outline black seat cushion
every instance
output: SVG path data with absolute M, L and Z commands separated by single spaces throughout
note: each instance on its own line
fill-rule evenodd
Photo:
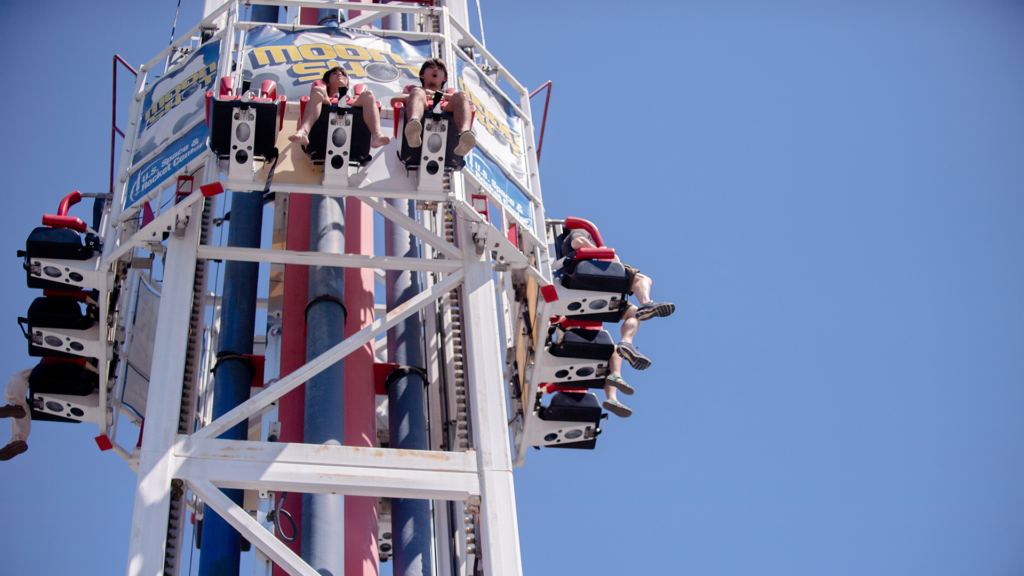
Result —
M 278 108 L 276 103 L 270 102 L 256 102 L 224 101 L 215 99 L 212 103 L 211 117 L 210 146 L 211 150 L 220 157 L 226 157 L 232 155 L 231 144 L 231 131 L 233 115 L 237 109 L 245 109 L 254 110 L 256 114 L 255 127 L 252 143 L 252 153 L 255 158 L 269 158 L 275 155 L 278 115 Z
M 562 285 L 567 288 L 579 290 L 626 293 L 631 289 L 628 276 L 623 265 L 619 262 L 615 262 L 591 260 L 580 260 L 565 263 L 562 276 Z
M 81 305 L 76 299 L 52 296 L 35 298 L 28 311 L 28 323 L 30 328 L 53 328 L 77 330 L 87 330 L 93 326 L 96 313 L 94 306 L 87 306 L 87 312 L 83 313 Z
M 311 128 L 308 137 L 310 143 L 303 148 L 311 159 L 318 162 L 325 160 L 327 150 L 326 146 L 329 128 L 335 145 L 341 147 L 345 145 L 344 138 L 344 133 L 341 127 L 329 126 L 329 117 L 331 112 L 336 110 L 352 116 L 353 125 L 351 131 L 352 142 L 349 148 L 349 161 L 362 165 L 368 162 L 371 158 L 371 135 L 363 117 L 363 108 L 356 108 L 333 106 L 323 106 L 319 117 Z
M 84 261 L 93 257 L 95 244 L 98 240 L 91 234 L 87 234 L 84 242 L 83 235 L 74 230 L 63 228 L 51 228 L 42 226 L 34 229 L 30 234 L 26 242 L 26 252 L 28 258 L 58 259 Z
M 409 169 L 418 168 L 424 155 L 434 158 L 440 151 L 430 151 L 430 143 L 431 133 L 426 133 L 426 125 L 436 118 L 444 118 L 448 120 L 447 127 L 445 157 L 445 167 L 454 170 L 460 170 L 465 164 L 465 157 L 456 155 L 454 151 L 458 145 L 459 135 L 456 128 L 453 115 L 445 111 L 439 114 L 427 113 L 422 120 L 423 129 L 421 133 L 422 139 L 421 145 L 414 148 L 410 147 L 407 140 L 403 138 L 401 148 L 398 153 L 400 159 Z M 424 145 L 427 145 L 427 149 L 424 153 Z
M 565 331 L 561 343 L 553 343 L 549 348 L 549 353 L 553 356 L 564 358 L 572 358 L 602 360 L 608 360 L 615 351 L 615 345 L 609 333 L 604 330 L 593 330 L 578 328 L 573 328 Z
M 539 412 L 539 417 L 546 421 L 583 422 L 592 422 L 596 424 L 600 421 L 602 410 L 601 405 L 598 401 L 596 394 L 588 393 L 557 392 L 551 396 L 548 406 L 542 406 Z
M 73 364 L 53 363 L 41 363 L 32 370 L 29 379 L 30 390 L 35 394 L 56 394 L 78 396 L 86 396 L 92 393 L 98 386 L 98 374 Z

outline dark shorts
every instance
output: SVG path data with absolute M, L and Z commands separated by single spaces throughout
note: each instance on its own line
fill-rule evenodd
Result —
M 628 265 L 623 263 L 627 275 L 630 288 L 627 294 L 629 295 L 633 295 L 632 287 L 634 283 L 636 276 L 640 271 L 639 269 L 635 269 Z

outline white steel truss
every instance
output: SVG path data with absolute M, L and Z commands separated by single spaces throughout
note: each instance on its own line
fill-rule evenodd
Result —
M 424 32 L 371 31 L 380 35 L 432 40 L 435 53 L 454 64 L 458 48 L 472 49 L 495 77 L 480 72 L 481 79 L 496 88 L 500 76 L 521 96 L 511 107 L 523 118 L 528 181 L 519 180 L 531 204 L 533 228 L 519 224 L 520 242 L 508 239 L 510 213 L 502 209 L 499 228 L 473 208 L 469 189 L 501 207 L 503 201 L 470 174 L 452 173 L 445 190 L 424 192 L 376 187 L 274 183 L 269 190 L 279 194 L 314 194 L 332 197 L 355 197 L 423 242 L 424 258 L 307 252 L 202 245 L 199 241 L 203 196 L 199 189 L 155 215 L 147 225 L 137 228 L 139 203 L 122 211 L 128 175 L 158 151 L 129 166 L 137 145 L 134 131 L 126 137 L 119 172 L 121 180 L 112 205 L 102 266 L 114 269 L 141 249 L 166 255 L 150 387 L 142 446 L 135 456 L 138 474 L 127 574 L 150 576 L 164 574 L 165 535 L 173 481 L 179 481 L 287 573 L 313 576 L 317 573 L 220 490 L 229 489 L 415 498 L 434 501 L 435 533 L 451 535 L 476 530 L 476 546 L 468 544 L 464 534 L 451 551 L 435 545 L 438 566 L 448 566 L 453 553 L 462 560 L 456 570 L 440 569 L 445 576 L 466 576 L 472 565 L 465 560 L 475 554 L 487 576 L 522 575 L 509 438 L 506 348 L 521 315 L 510 284 L 513 276 L 548 286 L 551 275 L 528 92 L 443 6 L 283 0 L 250 0 L 248 4 L 359 10 L 363 13 L 345 25 L 357 26 L 396 12 L 431 19 L 438 27 Z M 424 290 L 405 304 L 378 316 L 374 322 L 191 434 L 179 434 L 179 417 L 196 263 L 203 260 L 224 260 L 424 272 Z M 225 440 L 216 438 L 236 425 L 267 412 L 277 400 L 412 315 L 423 313 L 430 385 L 448 382 L 448 394 L 430 396 L 431 451 Z M 215 37 L 224 38 L 220 70 L 229 70 L 236 36 L 253 26 L 238 21 L 239 1 L 226 2 L 140 70 L 129 115 L 133 125 L 138 125 L 147 72 L 196 33 L 224 17 L 224 27 Z M 430 205 L 422 223 L 385 202 L 389 198 L 412 199 Z M 463 400 L 468 429 L 442 430 L 442 410 L 454 413 Z M 265 182 L 222 180 L 224 188 L 238 192 L 263 191 Z M 460 324 L 463 368 L 456 369 L 450 331 Z M 218 162 L 206 159 L 205 182 L 217 182 Z M 463 392 L 455 391 L 457 372 L 465 385 Z M 161 197 L 155 191 L 143 200 Z M 452 314 L 452 302 L 462 309 Z M 449 218 L 448 231 L 440 223 Z

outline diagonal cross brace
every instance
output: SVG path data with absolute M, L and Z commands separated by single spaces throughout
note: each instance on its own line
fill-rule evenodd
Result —
M 257 547 L 292 576 L 320 576 L 318 572 L 311 567 L 282 542 L 239 507 L 207 480 L 188 480 L 188 485 L 191 490 L 250 542 L 254 543 Z
M 462 261 L 462 254 L 460 250 L 453 246 L 421 224 L 390 204 L 374 197 L 359 197 L 361 201 L 371 207 L 383 216 L 416 236 L 424 242 L 437 250 L 451 260 Z
M 248 400 L 239 405 L 191 436 L 195 438 L 216 438 L 240 422 L 260 412 L 266 406 L 299 386 L 356 350 L 454 288 L 463 280 L 464 275 L 463 271 L 457 271 L 435 285 L 428 291 L 424 291 L 366 327 L 359 331 Z

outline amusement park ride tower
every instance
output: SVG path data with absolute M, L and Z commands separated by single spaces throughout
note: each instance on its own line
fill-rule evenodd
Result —
M 470 34 L 465 0 L 368 3 L 268 0 L 210 5 L 203 20 L 138 71 L 121 158 L 109 198 L 99 198 L 94 229 L 66 213 L 82 196 L 72 192 L 28 239 L 24 256 L 30 287 L 47 290 L 28 313 L 30 354 L 44 358 L 30 378 L 32 418 L 95 422 L 100 449 L 113 449 L 138 472 L 127 574 L 151 576 L 180 573 L 185 523 L 195 521 L 202 575 L 237 574 L 240 549 L 253 545 L 264 568 L 278 574 L 377 574 L 380 560 L 394 560 L 396 574 L 522 574 L 512 469 L 523 464 L 529 446 L 593 449 L 606 417 L 590 388 L 602 388 L 614 347 L 601 322 L 618 322 L 626 308 L 627 278 L 593 225 L 581 219 L 545 220 L 534 141 L 541 124 L 531 111 L 529 92 Z M 436 98 L 422 117 L 421 144 L 407 137 L 408 108 L 392 98 L 419 84 L 420 65 L 437 56 L 448 65 L 447 100 L 459 89 L 472 101 L 476 148 L 457 156 L 455 119 Z M 336 65 L 347 71 L 352 90 L 322 108 L 304 148 L 290 140 L 304 114 L 311 85 Z M 564 228 L 586 228 L 599 248 L 577 251 L 572 272 L 553 272 Z M 364 109 L 351 105 L 362 91 L 371 90 L 390 144 L 372 149 Z M 118 413 L 143 429 L 134 450 L 117 444 Z M 264 206 L 273 206 L 272 244 L 261 246 Z M 384 219 L 384 255 L 374 253 L 374 212 Z M 259 263 L 270 263 L 268 298 L 257 298 Z M 254 336 L 257 309 L 266 309 L 266 337 Z M 226 246 L 213 243 L 215 226 L 229 226 Z M 214 262 L 224 262 L 223 287 L 213 278 Z M 162 283 L 152 280 L 153 266 L 163 267 Z M 384 285 L 386 298 L 374 299 L 377 282 Z M 152 70 L 169 66 L 155 82 Z

